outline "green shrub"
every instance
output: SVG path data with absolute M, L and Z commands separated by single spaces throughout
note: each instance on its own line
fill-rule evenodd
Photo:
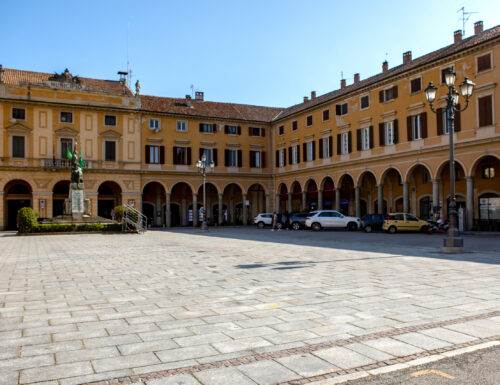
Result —
M 67 232 L 116 232 L 121 231 L 121 224 L 114 223 L 112 224 L 79 224 L 69 223 L 67 224 L 41 224 L 33 226 L 30 232 L 35 233 L 44 233 Z
M 115 214 L 115 220 L 119 222 L 123 221 L 122 220 L 123 212 L 123 206 L 116 206 L 113 210 L 113 211 Z
M 18 211 L 17 216 L 17 220 L 18 228 L 19 232 L 23 233 L 27 233 L 31 232 L 33 228 L 37 226 L 37 214 L 32 208 L 28 207 L 23 207 Z

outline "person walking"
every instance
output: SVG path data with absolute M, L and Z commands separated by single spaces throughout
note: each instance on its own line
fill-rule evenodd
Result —
M 288 230 L 289 230 L 289 216 L 288 211 L 285 211 L 282 218 L 282 228 Z
M 271 231 L 274 231 L 277 226 L 278 217 L 277 216 L 276 212 L 274 212 L 273 215 L 272 222 Z
M 283 217 L 281 213 L 279 213 L 277 214 L 277 218 L 276 225 L 277 231 L 280 231 L 283 225 L 282 223 L 282 219 Z

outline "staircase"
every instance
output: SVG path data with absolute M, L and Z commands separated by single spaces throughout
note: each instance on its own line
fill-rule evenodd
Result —
M 125 204 L 123 205 L 122 224 L 122 231 L 137 231 L 141 233 L 145 232 L 147 228 L 147 217 L 143 214 L 131 206 Z

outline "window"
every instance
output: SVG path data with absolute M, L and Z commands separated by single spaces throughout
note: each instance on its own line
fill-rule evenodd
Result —
M 286 160 L 285 153 L 285 149 L 281 149 L 278 151 L 279 157 L 278 155 L 279 161 L 279 167 L 284 167 L 286 165 L 285 160 Z
M 116 126 L 116 116 L 114 115 L 105 115 L 104 120 L 105 127 L 106 126 Z
M 279 125 L 278 132 L 279 135 L 283 135 L 284 133 L 284 127 L 282 124 L 280 127 Z
M 249 136 L 260 137 L 264 137 L 265 135 L 265 128 L 259 127 L 249 127 Z
M 71 153 L 72 153 L 72 139 L 68 138 L 61 138 L 60 142 L 61 144 L 61 157 L 62 159 L 66 159 L 68 158 L 67 156 L 68 152 Z
M 370 132 L 369 127 L 366 127 L 361 129 L 361 146 L 362 150 L 366 150 L 370 149 Z
M 348 104 L 347 102 L 342 104 L 337 104 L 336 107 L 336 115 L 342 116 L 340 115 L 346 115 L 348 112 Z
M 451 67 L 445 68 L 441 70 L 441 83 L 443 84 L 447 83 L 445 81 L 445 75 L 449 70 L 454 71 L 454 69 L 452 65 Z
M 394 128 L 393 121 L 389 121 L 391 122 L 386 122 L 384 123 L 385 137 L 385 144 L 388 145 L 393 145 L 394 143 Z
M 250 167 L 257 168 L 265 168 L 265 153 L 260 151 L 250 151 Z
M 379 101 L 382 103 L 388 102 L 393 100 L 397 98 L 398 96 L 398 86 L 396 85 L 392 87 L 384 90 L 379 91 Z
M 314 159 L 314 151 L 315 149 L 314 142 L 307 142 L 306 145 L 306 161 L 313 161 Z
M 296 131 L 298 128 L 298 123 L 295 119 L 295 121 L 292 121 L 292 131 Z
M 186 125 L 186 122 L 184 121 L 177 121 L 176 124 L 176 130 L 182 132 L 188 131 L 187 130 Z
M 199 151 L 199 159 L 201 159 L 205 154 L 206 160 L 206 164 L 209 165 L 213 160 L 214 166 L 217 166 L 217 149 L 207 148 L 200 148 Z
M 412 95 L 414 93 L 420 92 L 422 89 L 421 77 L 420 79 L 420 77 L 410 81 L 410 87 Z
M 330 120 L 330 112 L 328 108 L 327 110 L 323 110 L 322 114 L 323 120 L 323 121 L 327 121 Z
M 150 119 L 149 122 L 149 126 L 150 130 L 158 131 L 159 129 L 159 120 L 157 119 Z
M 492 68 L 491 61 L 491 54 L 489 53 L 478 57 L 477 58 L 477 71 L 478 73 L 484 71 L 489 70 Z
M 12 139 L 12 156 L 16 158 L 24 158 L 25 156 L 25 137 L 23 136 L 13 136 Z
M 306 118 L 306 126 L 308 127 L 313 125 L 313 117 L 312 115 L 308 115 Z
M 438 117 L 439 118 L 441 119 L 441 125 L 442 123 L 443 130 L 442 130 L 444 134 L 449 134 L 449 128 L 447 118 L 447 114 L 448 110 L 445 108 L 443 108 L 442 110 L 441 108 L 441 112 Z
M 12 118 L 18 120 L 25 120 L 25 109 L 23 108 L 12 108 Z
M 493 179 L 495 176 L 495 170 L 493 166 L 491 165 L 487 165 L 482 167 L 482 178 L 485 179 Z
M 200 123 L 199 126 L 199 131 L 203 133 L 213 133 L 215 132 L 217 127 L 216 124 Z
M 225 151 L 225 166 L 228 167 L 242 167 L 242 161 L 241 150 L 237 150 L 227 149 Z
M 403 221 L 405 220 L 404 215 L 405 214 L 393 214 L 388 216 L 388 220 L 399 220 Z
M 105 141 L 105 161 L 116 161 L 116 142 L 114 141 Z
M 146 163 L 149 164 L 163 164 L 165 163 L 164 154 L 164 146 L 159 146 L 147 145 L 146 148 Z
M 291 162 L 289 163 L 294 164 L 298 164 L 300 160 L 299 147 L 299 145 L 296 145 L 291 147 L 292 153 Z
M 341 154 L 348 154 L 349 152 L 349 139 L 348 132 L 345 132 L 341 134 Z
M 413 140 L 417 140 L 422 138 L 421 133 L 421 124 L 420 115 L 413 115 L 412 117 L 411 115 L 412 138 Z
M 418 219 L 412 215 L 410 214 L 406 214 L 406 219 L 409 221 L 418 221 Z
M 173 160 L 175 165 L 190 165 L 191 163 L 191 148 L 189 147 L 173 147 Z
M 409 141 L 413 140 L 417 140 L 427 138 L 427 112 L 422 113 L 408 116 L 407 119 L 407 133 Z
M 241 135 L 241 128 L 240 126 L 230 125 L 226 125 L 225 124 L 224 129 L 225 134 L 234 135 Z
M 319 158 L 328 158 L 332 155 L 331 151 L 332 141 L 332 137 L 330 136 L 331 137 L 323 138 L 319 139 Z
M 63 123 L 73 123 L 73 117 L 72 112 L 60 112 L 60 122 Z
M 488 95 L 483 97 L 478 98 L 479 116 L 479 127 L 482 127 L 492 125 L 493 121 L 492 99 L 492 95 Z
M 365 95 L 360 98 L 361 109 L 364 109 L 369 108 L 370 101 L 369 96 L 370 95 Z

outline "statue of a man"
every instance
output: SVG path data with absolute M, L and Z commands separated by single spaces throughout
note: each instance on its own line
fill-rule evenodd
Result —
M 83 176 L 82 163 L 81 159 L 78 159 L 77 148 L 77 143 L 75 140 L 75 145 L 73 151 L 71 155 L 71 183 L 83 183 Z

